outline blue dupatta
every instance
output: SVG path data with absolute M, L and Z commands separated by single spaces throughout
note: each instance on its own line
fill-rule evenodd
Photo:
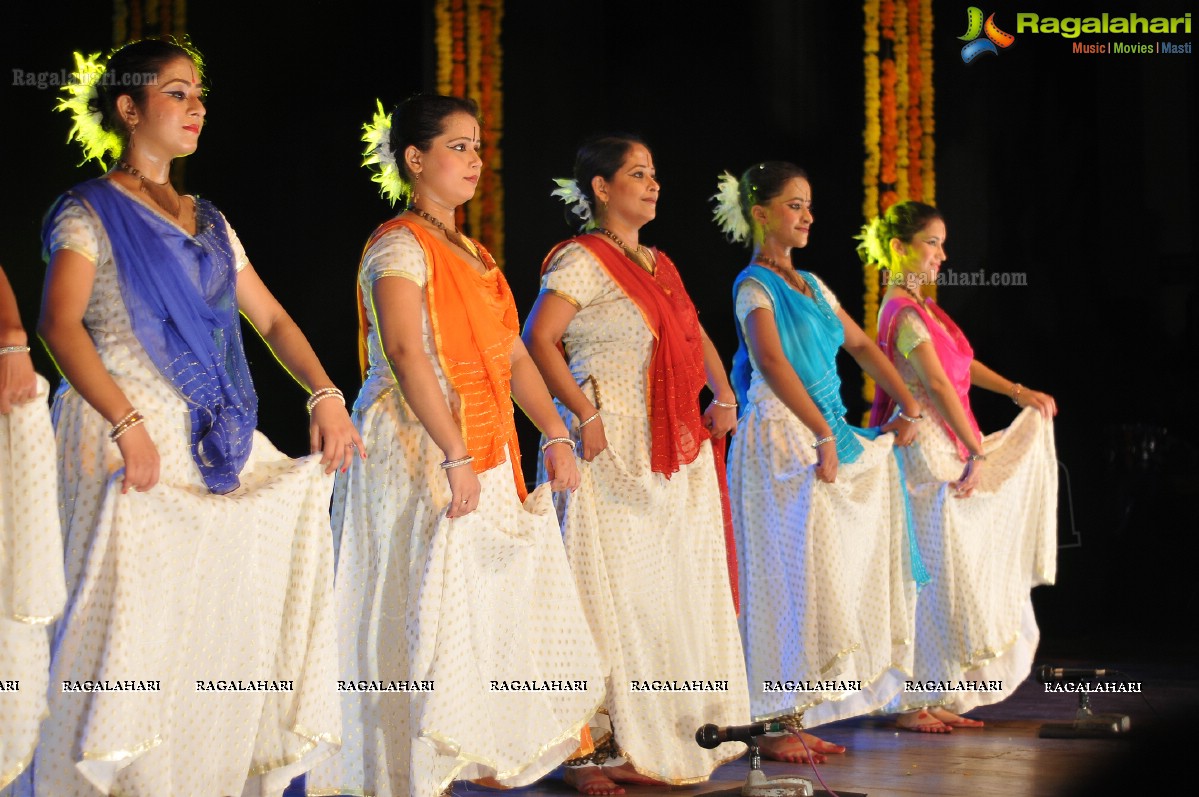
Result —
M 239 313 L 236 297 L 236 274 L 226 226 L 220 213 L 206 200 L 196 199 L 196 236 L 190 235 L 123 192 L 108 179 L 100 178 L 79 184 L 49 210 L 44 235 L 46 241 L 62 200 L 71 195 L 83 200 L 97 216 L 108 237 L 132 331 L 162 376 L 174 386 L 188 404 L 191 428 L 191 454 L 210 492 L 224 494 L 239 487 L 239 473 L 250 455 L 257 418 L 257 402 L 242 343 Z
M 847 411 L 840 396 L 840 382 L 836 367 L 836 355 L 844 340 L 844 329 L 835 312 L 823 295 L 814 276 L 808 272 L 798 272 L 812 289 L 814 299 L 792 290 L 782 278 L 767 268 L 751 264 L 739 274 L 734 284 L 734 296 L 744 280 L 755 279 L 770 295 L 774 309 L 774 317 L 784 354 L 835 436 L 839 462 L 853 463 L 864 450 L 844 418 Z M 733 361 L 732 380 L 740 406 L 746 406 L 752 368 L 742 328 L 737 324 L 739 346 Z
M 849 425 L 844 418 L 847 411 L 840 396 L 840 382 L 835 363 L 836 355 L 844 341 L 844 329 L 836 313 L 822 294 L 815 276 L 805 271 L 798 272 L 811 289 L 814 298 L 810 298 L 790 288 L 783 278 L 766 268 L 751 264 L 738 275 L 733 288 L 734 299 L 744 279 L 754 279 L 769 293 L 774 307 L 774 317 L 784 354 L 835 435 L 839 462 L 853 463 L 864 450 L 856 435 L 872 440 L 880 434 L 879 428 L 860 429 Z M 917 544 L 902 456 L 894 447 L 892 451 L 899 468 L 899 486 L 903 499 L 912 579 L 922 588 L 930 579 Z M 739 346 L 733 360 L 732 381 L 740 406 L 747 406 L 752 366 L 741 324 L 736 324 Z

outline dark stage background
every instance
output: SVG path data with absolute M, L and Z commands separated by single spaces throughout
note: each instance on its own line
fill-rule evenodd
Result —
M 1197 361 L 1194 55 L 1078 55 L 1057 35 L 1022 35 L 1011 49 L 964 66 L 959 54 L 967 2 L 934 2 L 938 204 L 948 218 L 948 271 L 1026 272 L 1027 287 L 944 287 L 940 300 L 970 336 L 980 359 L 1007 376 L 1056 395 L 1061 411 L 1056 434 L 1063 470 L 1061 541 L 1083 543 L 1060 551 L 1058 586 L 1036 592 L 1045 656 L 1118 656 L 1135 652 L 1175 663 L 1196 646 L 1177 621 L 1199 609 L 1192 558 L 1199 476 L 1192 402 Z M 694 4 L 638 2 L 514 2 L 504 17 L 505 169 L 508 275 L 523 315 L 533 303 L 541 255 L 568 232 L 549 178 L 568 175 L 578 140 L 599 130 L 636 130 L 649 140 L 664 188 L 658 217 L 642 238 L 667 250 L 682 269 L 709 332 L 729 361 L 735 348 L 730 287 L 747 254 L 724 241 L 710 220 L 709 196 L 721 171 L 776 157 L 802 163 L 812 176 L 816 222 L 811 243 L 795 260 L 827 281 L 855 317 L 861 317 L 861 276 L 851 239 L 860 224 L 863 109 L 860 4 L 845 2 L 742 2 L 706 12 Z M 187 189 L 213 199 L 233 222 L 258 270 L 307 333 L 332 376 L 351 395 L 356 385 L 354 274 L 368 232 L 391 214 L 360 164 L 360 128 L 379 96 L 387 105 L 432 85 L 431 18 L 425 3 L 192 3 L 188 8 L 190 34 L 209 60 L 209 128 L 184 169 Z M 0 259 L 17 289 L 27 327 L 35 324 L 43 268 L 39 252 L 40 216 L 58 193 L 99 170 L 77 166 L 79 149 L 65 144 L 69 120 L 51 111 L 56 92 L 10 85 L 13 68 L 31 72 L 70 69 L 72 50 L 97 51 L 111 47 L 111 3 L 4 3 L 0 12 L 0 98 L 6 189 L 0 197 Z M 261 399 L 262 429 L 286 452 L 304 454 L 306 430 L 302 390 L 289 382 L 260 343 L 250 341 L 250 357 Z M 1094 3 L 1031 2 L 983 8 L 1013 32 L 1015 10 L 1060 16 L 1095 14 Z M 1193 7 L 1183 0 L 1125 1 L 1102 8 L 1114 15 L 1179 16 Z M 1015 414 L 1008 399 L 984 393 L 975 404 L 984 431 L 1002 428 Z M 845 396 L 854 418 L 862 412 L 859 375 L 844 362 Z M 526 433 L 526 475 L 533 475 L 535 437 Z M 38 352 L 39 370 L 52 371 L 48 357 Z

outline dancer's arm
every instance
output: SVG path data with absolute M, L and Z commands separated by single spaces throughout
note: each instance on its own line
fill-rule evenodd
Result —
M 514 343 L 511 359 L 513 398 L 542 434 L 550 439 L 561 438 L 569 439 L 569 432 L 557 412 L 541 374 L 528 352 L 522 340 L 518 338 Z M 545 449 L 545 462 L 552 489 L 556 491 L 577 489 L 580 477 L 575 460 L 573 444 L 557 443 Z
M 845 339 L 843 347 L 869 376 L 890 396 L 896 400 L 905 415 L 915 418 L 923 414 L 919 404 L 907 388 L 898 372 L 878 346 L 840 306 L 836 311 L 844 329 Z M 882 428 L 883 432 L 896 432 L 896 445 L 905 446 L 913 441 L 918 431 L 916 423 L 895 418 Z
M 522 336 L 528 352 L 541 374 L 550 392 L 572 412 L 581 424 L 593 417 L 598 410 L 575 381 L 568 364 L 558 347 L 567 328 L 578 311 L 570 302 L 551 292 L 541 291 L 527 319 Z M 580 428 L 583 459 L 590 462 L 608 446 L 602 415 Z
M 12 405 L 26 403 L 36 396 L 37 382 L 29 352 L 11 351 L 0 355 L 0 414 L 10 413 Z M 0 349 L 12 347 L 18 348 L 27 346 L 27 335 L 21 321 L 15 296 L 3 269 L 0 267 Z
M 984 454 L 981 440 L 970 425 L 965 409 L 942 366 L 932 343 L 926 340 L 917 345 L 908 355 L 908 359 L 934 405 L 954 433 L 972 455 L 980 456 Z M 979 482 L 983 466 L 983 460 L 967 460 L 962 474 L 954 485 L 959 497 L 968 497 Z
M 735 393 L 729 381 L 723 360 L 705 330 L 701 327 L 702 343 L 706 382 L 713 395 L 714 400 L 731 406 L 720 406 L 714 403 L 709 406 L 703 415 L 705 424 L 714 437 L 723 437 L 735 428 L 737 419 Z
M 820 440 L 833 436 L 831 428 L 820 410 L 812 400 L 784 353 L 773 312 L 765 307 L 759 307 L 750 312 L 746 319 L 746 343 L 767 384 L 784 405 Z M 816 471 L 819 480 L 831 483 L 836 480 L 838 461 L 835 441 L 827 441 L 817 448 L 818 461 Z
M 464 459 L 468 454 L 466 444 L 447 399 L 443 393 L 432 362 L 423 347 L 422 308 L 423 287 L 407 278 L 396 275 L 377 278 L 372 284 L 371 297 L 373 320 L 380 337 L 381 346 L 407 404 L 448 461 Z M 477 475 L 468 464 L 445 470 L 452 494 L 452 502 L 447 518 L 461 517 L 477 508 L 481 490 Z
M 1003 377 L 977 360 L 973 360 L 970 369 L 971 384 L 987 390 L 1008 396 L 1020 407 L 1033 406 L 1047 419 L 1056 416 L 1057 412 L 1056 402 L 1051 395 L 1026 388 Z
M 75 391 L 112 425 L 136 410 L 107 370 L 83 323 L 83 319 L 92 290 L 95 276 L 95 265 L 80 253 L 63 247 L 53 253 L 47 271 L 38 328 L 38 332 L 60 371 Z M 159 479 L 159 454 L 145 426 L 141 424 L 129 429 L 116 441 L 126 468 L 121 492 L 133 489 L 143 491 L 151 489 Z
M 261 280 L 252 265 L 246 264 L 237 275 L 237 298 L 240 310 L 292 377 L 310 392 L 333 386 L 309 342 L 297 325 Z M 355 449 L 363 459 L 366 455 L 365 447 L 342 402 L 326 400 L 316 403 L 312 410 L 310 425 L 310 452 L 321 451 L 327 474 L 337 468 L 347 469 L 353 461 Z

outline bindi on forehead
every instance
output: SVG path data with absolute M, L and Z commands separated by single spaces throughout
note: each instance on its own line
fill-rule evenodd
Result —
M 167 64 L 160 72 L 160 82 L 164 85 L 177 82 L 198 86 L 200 82 L 197 66 L 190 58 L 180 58 Z

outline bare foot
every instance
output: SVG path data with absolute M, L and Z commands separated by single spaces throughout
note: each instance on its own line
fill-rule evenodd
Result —
M 952 727 L 944 723 L 924 708 L 916 711 L 901 713 L 897 718 L 897 727 L 904 730 L 926 733 L 948 733 L 952 731 Z
M 946 725 L 951 727 L 960 728 L 975 728 L 984 726 L 984 722 L 958 715 L 941 707 L 933 707 L 928 710 L 934 717 Z
M 639 773 L 627 762 L 616 766 L 604 767 L 604 774 L 618 783 L 626 783 L 639 785 L 660 786 L 669 785 L 664 782 Z
M 792 763 L 823 763 L 828 759 L 823 751 L 816 748 L 809 743 L 809 749 L 805 750 L 803 743 L 793 733 L 782 736 L 760 736 L 756 737 L 762 756 L 768 759 Z
M 598 766 L 588 766 L 584 767 L 568 767 L 564 769 L 564 780 L 566 784 L 573 787 L 583 795 L 616 795 L 625 794 L 625 790 L 607 776 L 605 769 Z
M 801 731 L 800 735 L 810 750 L 825 754 L 843 754 L 846 750 L 845 746 L 823 740 L 812 734 Z

